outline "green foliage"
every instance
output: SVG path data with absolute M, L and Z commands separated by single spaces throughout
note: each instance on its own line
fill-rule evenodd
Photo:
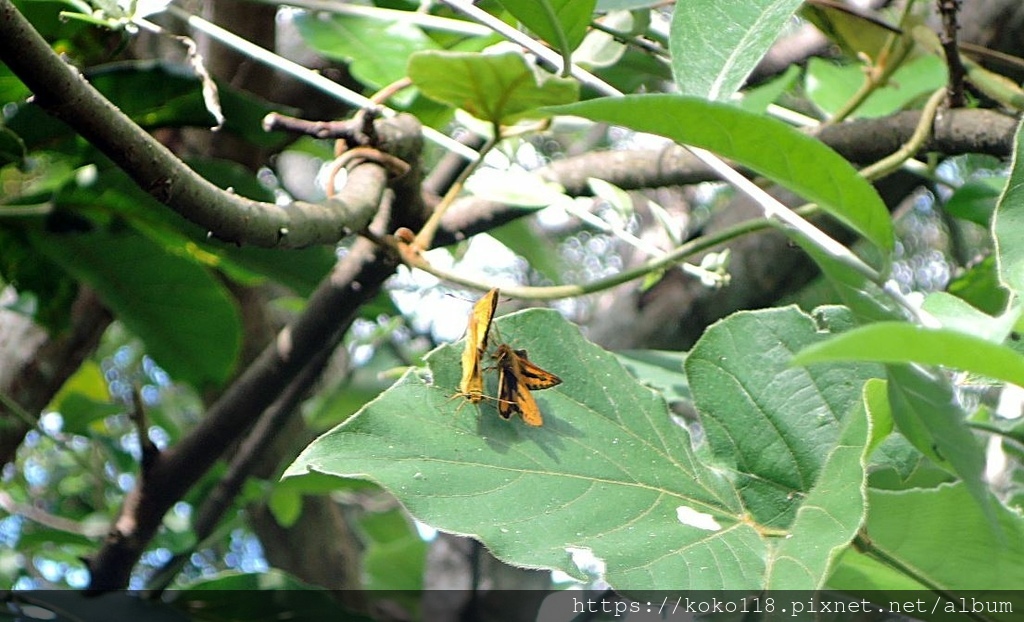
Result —
M 1008 347 L 953 329 L 928 329 L 906 323 L 893 322 L 868 325 L 849 332 L 828 342 L 803 351 L 794 359 L 794 363 L 802 365 L 826 361 L 847 360 L 862 360 L 895 363 L 920 363 L 945 366 L 972 372 L 1017 384 L 1024 382 L 1024 357 Z
M 989 225 L 996 206 L 996 202 L 1005 184 L 1005 180 L 998 177 L 987 177 L 975 180 L 969 180 L 963 185 L 956 189 L 944 206 L 945 210 L 955 217 L 970 221 L 985 227 Z
M 352 15 L 328 15 L 313 13 L 302 13 L 296 17 L 296 24 L 305 41 L 320 53 L 330 58 L 349 63 L 349 67 L 354 76 L 371 89 L 379 89 L 406 76 L 406 64 L 414 53 L 440 47 L 417 27 L 402 21 L 388 21 Z
M 596 0 L 499 0 L 504 7 L 525 26 L 560 52 L 568 65 L 572 52 L 583 40 L 596 5 Z
M 682 94 L 705 98 L 713 101 L 727 100 L 740 89 L 748 76 L 781 32 L 795 10 L 802 4 L 801 0 L 690 0 L 677 5 L 673 13 L 670 39 L 673 71 L 676 84 Z
M 478 118 L 493 124 L 509 125 L 524 117 L 539 116 L 534 110 L 541 107 L 576 101 L 578 94 L 578 83 L 572 80 L 554 77 L 543 78 L 535 72 L 521 55 L 513 53 L 486 55 L 475 53 L 445 52 L 421 52 L 411 56 L 408 67 L 408 75 L 415 85 L 428 97 L 466 111 Z
M 902 109 L 921 97 L 926 96 L 942 86 L 946 80 L 946 68 L 942 60 L 934 56 L 923 56 L 900 66 L 889 79 L 885 86 L 874 91 L 854 113 L 854 117 L 870 118 L 890 115 Z M 857 65 L 839 65 L 823 59 L 814 58 L 809 61 L 805 81 L 805 90 L 812 102 L 830 116 L 839 111 L 856 93 L 863 85 L 865 78 L 864 67 Z
M 141 126 L 147 128 L 196 126 L 209 127 L 216 123 L 203 99 L 201 79 L 187 66 L 160 62 L 134 61 L 109 64 L 91 72 L 89 77 L 92 84 Z M 289 139 L 285 134 L 278 132 L 266 132 L 261 125 L 263 117 L 273 111 L 284 113 L 289 112 L 222 83 L 218 89 L 218 96 L 225 118 L 224 129 L 261 148 L 279 148 Z
M 234 303 L 223 286 L 192 257 L 179 255 L 143 236 L 94 232 L 56 236 L 36 235 L 32 242 L 38 250 L 76 278 L 90 285 L 117 314 L 127 327 L 142 338 L 155 359 L 174 376 L 200 387 L 223 382 L 234 367 L 241 341 L 241 321 Z M 197 351 L 203 351 L 203 357 L 194 356 Z
M 1010 177 L 997 205 L 992 224 L 993 235 L 996 247 L 997 266 L 1000 282 L 1019 298 L 1024 291 L 1024 214 L 1023 204 L 1024 200 L 1024 133 L 1019 126 L 1015 138 L 1014 158 Z
M 972 500 L 965 486 L 956 484 L 901 491 L 871 490 L 868 500 L 869 507 L 866 528 L 875 546 L 884 551 L 902 565 L 920 569 L 928 587 L 934 589 L 1000 591 L 1014 601 L 1020 598 L 1001 590 L 1012 590 L 1022 579 L 1019 561 L 1024 555 L 1024 524 L 1018 514 L 996 504 L 998 529 L 988 527 L 988 518 Z M 884 573 L 870 570 L 852 578 L 844 560 L 830 584 L 838 588 L 863 590 L 899 588 Z M 977 556 L 982 551 L 990 551 L 983 559 Z M 909 516 L 914 517 L 913 526 L 906 523 Z M 1010 620 L 1010 616 L 991 619 Z
M 825 456 L 820 477 L 801 504 L 791 528 L 792 535 L 773 551 L 767 586 L 771 589 L 820 589 L 837 557 L 844 551 L 863 522 L 866 504 L 864 478 L 869 428 L 867 409 L 862 407 L 853 410 L 844 421 L 835 446 Z

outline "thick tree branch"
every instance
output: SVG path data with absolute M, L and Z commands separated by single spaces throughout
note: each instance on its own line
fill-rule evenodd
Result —
M 591 177 L 599 178 L 627 190 L 634 190 L 694 184 L 718 179 L 714 173 L 681 147 L 671 145 L 659 150 L 603 151 L 589 153 L 556 161 L 535 172 L 543 178 L 562 185 L 570 196 L 585 196 L 591 194 L 587 181 Z M 1017 119 L 991 110 L 975 109 L 959 109 L 941 112 L 934 125 L 932 134 L 921 152 L 933 151 L 949 156 L 970 153 L 980 153 L 1006 158 L 1012 153 Z M 920 111 L 908 111 L 882 118 L 850 121 L 820 129 L 813 134 L 853 163 L 865 165 L 875 162 L 897 151 L 912 135 L 920 118 Z M 529 214 L 533 210 L 470 197 L 457 201 L 445 215 L 435 243 L 439 245 L 449 244 Z
M 595 152 L 554 162 L 539 172 L 545 179 L 560 183 L 572 197 L 589 194 L 587 179 L 595 176 L 628 190 L 691 184 L 718 179 L 709 169 L 680 147 L 673 145 L 660 150 Z M 947 156 L 969 153 L 981 153 L 1007 158 L 1012 151 L 1017 119 L 991 110 L 952 110 L 942 113 L 936 120 L 931 137 L 924 145 L 922 152 L 935 151 Z M 853 163 L 871 164 L 895 152 L 910 139 L 920 118 L 920 111 L 908 111 L 882 118 L 851 121 L 822 128 L 811 133 Z
M 377 166 L 360 166 L 355 169 L 341 195 L 322 204 L 312 204 L 298 201 L 282 206 L 250 200 L 220 189 L 198 175 L 95 90 L 76 69 L 64 62 L 49 46 L 9 0 L 0 0 L 0 58 L 35 94 L 35 102 L 48 112 L 65 121 L 130 175 L 140 187 L 216 237 L 226 241 L 265 247 L 302 247 L 317 244 L 333 244 L 352 232 L 365 229 L 376 211 L 384 184 Z M 414 118 L 406 116 L 381 128 L 379 133 L 392 139 L 379 146 L 404 160 L 418 153 L 419 125 Z

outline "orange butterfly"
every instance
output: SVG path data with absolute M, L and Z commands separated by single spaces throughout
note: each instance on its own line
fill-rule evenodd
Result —
M 498 395 L 498 411 L 501 418 L 508 419 L 514 414 L 518 412 L 526 424 L 532 426 L 541 426 L 543 421 L 539 408 L 530 391 L 552 387 L 561 383 L 561 379 L 555 375 L 542 369 L 530 361 L 525 350 L 515 350 L 507 344 L 500 344 L 494 356 L 499 370 Z
M 466 343 L 462 358 L 462 377 L 459 387 L 459 392 L 452 397 L 462 396 L 472 403 L 478 403 L 484 399 L 483 389 L 484 385 L 482 373 L 481 360 L 486 350 L 489 331 L 498 301 L 499 290 L 495 287 L 475 303 L 471 312 L 467 332 Z

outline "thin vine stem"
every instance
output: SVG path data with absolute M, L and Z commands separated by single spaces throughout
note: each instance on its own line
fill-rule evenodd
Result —
M 554 300 L 579 296 L 599 292 L 644 277 L 653 272 L 670 268 L 692 256 L 712 249 L 744 235 L 765 230 L 773 226 L 767 219 L 757 218 L 734 225 L 714 234 L 688 241 L 662 256 L 620 273 L 582 285 L 536 286 L 502 286 L 502 294 L 512 298 L 530 300 Z M 419 269 L 441 279 L 467 288 L 483 291 L 491 289 L 493 284 L 471 278 L 433 266 L 422 255 L 406 252 L 402 255 L 410 267 Z M 821 212 L 816 205 L 811 204 L 792 210 L 804 218 Z

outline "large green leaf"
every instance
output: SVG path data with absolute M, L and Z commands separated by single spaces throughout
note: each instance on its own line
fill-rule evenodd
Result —
M 839 438 L 842 418 L 860 403 L 863 384 L 870 378 L 881 375 L 883 369 L 878 365 L 848 364 L 802 370 L 788 365 L 794 353 L 829 336 L 829 332 L 820 332 L 814 320 L 795 307 L 737 313 L 709 328 L 691 351 L 686 361 L 687 378 L 712 451 L 723 461 L 734 461 L 735 481 L 746 506 L 757 521 L 783 528 L 791 523 L 804 493 L 810 491 L 822 470 L 826 458 Z
M 459 384 L 461 344 L 443 346 L 428 357 L 430 376 L 413 370 L 353 418 L 313 442 L 288 469 L 286 477 L 315 472 L 373 480 L 391 491 L 415 517 L 439 529 L 480 538 L 497 557 L 516 565 L 557 569 L 578 577 L 586 576 L 572 559 L 579 550 L 588 551 L 605 562 L 607 580 L 618 589 L 759 589 L 768 581 L 766 562 L 781 541 L 757 523 L 760 516 L 776 517 L 767 501 L 743 493 L 751 480 L 717 464 L 704 464 L 694 450 L 687 430 L 675 422 L 657 394 L 635 381 L 612 355 L 583 340 L 577 329 L 553 312 L 532 310 L 497 319 L 495 335 L 529 352 L 532 361 L 563 378 L 561 386 L 533 392 L 546 418 L 543 427 L 529 428 L 517 419 L 503 422 L 489 400 L 476 407 L 449 400 Z M 760 451 L 780 460 L 799 446 L 802 472 L 820 474 L 829 460 L 849 463 L 848 440 L 833 452 L 840 438 L 839 411 L 857 403 L 859 390 L 848 367 L 824 376 L 830 384 L 849 383 L 851 398 L 840 397 L 841 390 L 825 391 L 833 400 L 827 404 L 797 399 L 819 390 L 813 383 L 791 400 L 788 443 L 757 447 L 746 439 L 765 436 L 762 429 L 747 425 L 736 447 L 737 452 Z M 832 550 L 849 538 L 849 525 L 859 523 L 859 508 L 837 525 L 810 521 L 801 545 L 824 550 L 811 584 L 819 583 Z M 815 482 L 809 475 L 785 492 L 794 511 Z M 796 382 L 785 387 L 756 383 L 748 395 L 751 400 L 768 400 L 767 391 L 795 391 Z M 776 344 L 778 369 L 784 372 L 790 349 Z M 808 339 L 814 339 L 816 327 L 804 317 L 800 322 Z M 758 457 L 745 454 L 727 458 L 732 463 L 751 463 Z M 844 512 L 848 509 L 821 496 L 821 505 Z M 848 486 L 842 478 L 823 483 L 824 489 Z M 495 394 L 495 380 L 488 371 L 486 393 Z M 782 324 L 800 314 L 789 309 Z
M 805 350 L 794 358 L 793 364 L 806 365 L 816 362 L 845 360 L 876 361 L 888 363 L 889 395 L 893 418 L 902 433 L 918 450 L 937 464 L 961 477 L 978 502 L 987 506 L 989 493 L 983 481 L 984 453 L 964 419 L 964 415 L 945 376 L 938 372 L 929 372 L 910 364 L 940 365 L 968 371 L 1018 384 L 1024 382 L 1024 358 L 1009 348 L 966 334 L 949 329 L 927 329 L 901 322 L 880 322 L 850 331 Z
M 866 529 L 873 549 L 914 572 L 934 589 L 953 590 L 992 591 L 993 600 L 1014 602 L 1013 613 L 982 618 L 988 620 L 1016 620 L 1024 606 L 1018 586 L 1024 585 L 1024 522 L 1019 513 L 1009 510 L 993 499 L 998 529 L 989 529 L 988 518 L 972 500 L 965 486 L 958 484 L 908 491 L 870 491 Z M 977 591 L 973 596 L 984 600 L 986 595 Z M 841 589 L 851 589 L 851 585 L 835 585 Z M 876 588 L 887 589 L 890 585 L 880 584 Z
M 325 56 L 348 63 L 352 75 L 371 88 L 379 89 L 406 76 L 406 65 L 411 55 L 417 51 L 437 49 L 438 45 L 414 25 L 401 21 L 388 21 L 367 17 L 348 15 L 327 15 L 319 13 L 302 13 L 294 18 L 300 33 L 307 43 Z
M 670 35 L 670 48 L 675 81 L 681 93 L 716 100 L 726 100 L 740 89 L 748 76 L 790 20 L 793 13 L 802 4 L 802 0 L 689 0 L 676 3 L 672 19 Z
M 200 387 L 224 381 L 233 369 L 241 344 L 241 323 L 238 310 L 225 288 L 203 267 L 191 258 L 173 253 L 149 239 L 140 235 L 95 232 L 64 235 L 38 234 L 33 236 L 33 246 L 76 278 L 92 287 L 125 325 L 145 342 L 149 354 L 174 377 Z
M 411 55 L 408 66 L 408 75 L 417 87 L 428 97 L 465 110 L 478 118 L 497 124 L 512 124 L 538 107 L 569 103 L 578 98 L 578 83 L 574 80 L 551 77 L 542 79 L 519 53 L 489 54 L 427 51 Z
M 865 463 L 869 437 L 867 395 L 864 404 L 857 405 L 844 421 L 837 444 L 825 457 L 821 475 L 802 503 L 792 527 L 793 536 L 786 539 L 773 551 L 769 581 L 769 589 L 817 590 L 821 588 L 828 574 L 828 570 L 854 537 L 863 522 L 866 509 Z M 823 534 L 831 534 L 831 543 L 825 538 Z
M 674 95 L 635 95 L 616 98 L 603 98 L 547 109 L 557 114 L 578 115 L 596 121 L 616 124 L 639 131 L 662 135 L 680 143 L 705 148 L 751 169 L 819 204 L 832 215 L 868 239 L 888 256 L 894 245 L 892 225 L 887 209 L 875 189 L 855 171 L 852 165 L 828 147 L 779 121 L 744 111 L 734 106 Z
M 504 7 L 525 26 L 557 49 L 568 63 L 572 51 L 580 44 L 585 36 L 595 8 L 596 0 L 498 0 Z
M 952 386 L 945 377 L 908 365 L 889 365 L 887 369 L 889 379 L 888 388 L 893 420 L 901 432 L 918 450 L 935 464 L 959 476 L 981 508 L 993 518 L 990 494 L 984 479 L 985 457 L 982 447 L 966 424 L 963 410 L 959 405 Z
M 873 361 L 891 363 L 914 363 L 943 366 L 975 373 L 1024 386 L 1024 357 L 1008 347 L 996 344 L 976 336 L 949 329 L 929 329 L 903 322 L 880 322 L 853 330 L 802 351 L 794 360 L 793 364 L 802 365 L 825 361 Z
M 356 416 L 311 444 L 286 472 L 293 475 L 312 470 L 343 476 L 372 479 L 396 495 L 413 515 L 439 529 L 478 536 L 498 558 L 523 566 L 556 568 L 582 578 L 570 551 L 585 548 L 607 561 L 609 580 L 619 586 L 641 588 L 686 585 L 699 587 L 756 586 L 763 571 L 764 544 L 750 525 L 742 523 L 740 501 L 723 476 L 695 462 L 687 432 L 673 423 L 663 402 L 651 391 L 633 381 L 612 356 L 583 340 L 576 328 L 550 311 L 529 311 L 497 320 L 501 337 L 530 352 L 531 360 L 562 377 L 561 386 L 534 393 L 547 419 L 541 428 L 527 428 L 520 420 L 502 421 L 491 404 L 458 410 L 459 403 L 449 400 L 459 383 L 459 346 L 446 346 L 429 355 L 434 384 L 412 371 L 395 386 Z M 703 528 L 681 522 L 677 515 L 682 512 L 705 515 L 719 527 Z M 494 381 L 490 381 L 487 393 L 495 394 Z
M 999 277 L 1001 282 L 1019 297 L 1024 293 L 1024 152 L 1024 132 L 1019 125 L 1016 134 L 1012 169 L 1004 191 L 998 202 L 992 221 Z
M 943 327 L 980 338 L 991 343 L 1001 344 L 1010 336 L 1024 309 L 1019 307 L 1010 310 L 995 318 L 982 312 L 961 298 L 945 292 L 932 292 L 926 296 L 920 308 L 939 321 Z

